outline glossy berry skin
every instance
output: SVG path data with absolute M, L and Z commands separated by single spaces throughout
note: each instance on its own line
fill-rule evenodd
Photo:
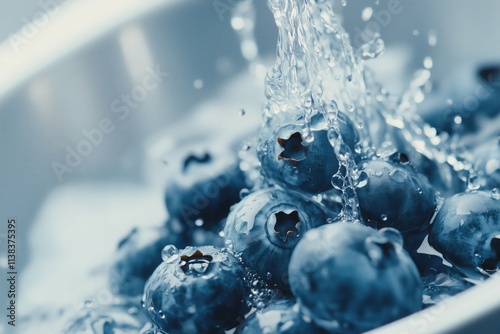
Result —
M 326 126 L 311 130 L 315 140 L 310 143 L 305 142 L 302 135 L 303 127 L 295 123 L 291 123 L 280 127 L 269 136 L 264 138 L 261 143 L 258 156 L 267 177 L 286 187 L 309 193 L 319 193 L 332 189 L 331 178 L 338 171 L 339 163 L 334 150 L 328 139 L 328 130 Z M 345 144 L 353 151 L 358 139 L 358 135 L 351 121 L 342 113 L 338 113 L 339 128 Z
M 359 183 L 356 190 L 362 215 L 370 224 L 377 228 L 392 227 L 397 229 L 404 234 L 414 232 L 425 227 L 434 214 L 436 205 L 434 191 L 425 178 L 416 172 L 409 163 L 405 155 L 398 155 L 387 161 L 381 160 L 371 160 L 360 163 L 359 167 L 363 174 L 363 181 Z
M 333 332 L 338 331 L 342 333 L 357 333 L 369 330 L 388 323 L 417 311 L 421 308 L 422 290 L 422 283 L 416 267 L 402 247 L 402 236 L 397 230 L 389 228 L 378 231 L 369 227 L 358 224 L 340 222 L 326 225 L 310 230 L 297 245 L 291 258 L 289 270 L 291 288 L 300 305 L 302 312 L 309 317 L 319 326 Z
M 145 307 L 153 323 L 165 332 L 174 334 L 183 333 L 212 333 L 233 328 L 241 321 L 248 310 L 246 298 L 247 293 L 244 281 L 245 273 L 243 268 L 238 260 L 226 251 L 210 246 L 193 248 L 188 247 L 178 252 L 171 250 L 169 255 L 164 257 L 164 261 L 160 264 L 146 284 L 143 299 Z
M 327 223 L 327 216 L 321 207 L 317 204 L 296 194 L 273 188 L 253 192 L 232 208 L 227 220 L 224 232 L 226 244 L 241 256 L 244 264 L 273 286 L 275 285 L 280 289 L 288 291 L 289 287 L 287 273 L 289 260 L 294 248 L 306 231 L 317 226 Z
M 460 193 L 449 198 L 444 202 L 431 226 L 429 241 L 430 245 L 443 254 L 443 257 L 464 273 L 473 277 L 480 277 L 482 273 L 490 271 L 495 272 L 500 266 L 500 199 L 493 199 L 490 190 L 471 193 Z
M 177 220 L 176 225 L 180 226 L 182 230 L 177 233 L 185 232 L 189 234 L 196 230 L 210 231 L 216 234 L 222 229 L 221 222 L 227 215 L 231 206 L 239 200 L 240 191 L 246 186 L 245 177 L 238 165 L 238 161 L 232 153 L 209 148 L 184 150 L 185 154 L 179 159 L 172 159 L 173 173 L 166 187 L 166 204 L 170 221 Z
M 299 311 L 295 300 L 291 299 L 284 299 L 282 300 L 277 300 L 270 303 L 263 309 L 251 314 L 240 327 L 239 326 L 236 332 L 238 334 L 254 334 L 269 333 L 292 334 L 326 334 L 327 332 L 315 326 L 313 323 L 304 321 Z
M 118 245 L 118 249 L 112 261 L 109 280 L 111 289 L 113 293 L 122 295 L 133 296 L 142 295 L 146 281 L 161 262 L 161 252 L 164 246 L 168 244 L 184 244 L 185 242 L 179 236 L 169 232 L 165 227 L 148 227 L 146 228 L 134 228 Z

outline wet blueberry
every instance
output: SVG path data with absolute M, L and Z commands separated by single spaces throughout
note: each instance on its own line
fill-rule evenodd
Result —
M 145 308 L 154 324 L 164 331 L 172 334 L 183 333 L 212 333 L 233 328 L 241 322 L 248 309 L 246 298 L 247 294 L 244 280 L 245 272 L 239 261 L 226 251 L 211 246 L 197 247 L 189 247 L 179 251 L 173 246 L 167 246 L 162 253 L 164 261 L 160 264 L 146 284 L 143 299 Z
M 366 180 L 358 185 L 357 191 L 360 208 L 363 217 L 376 228 L 391 227 L 398 229 L 402 233 L 414 232 L 425 227 L 433 216 L 436 207 L 434 191 L 426 179 L 414 170 L 405 154 L 397 154 L 387 161 L 381 160 L 373 160 L 360 163 L 360 169 Z
M 253 192 L 233 207 L 227 220 L 224 232 L 226 242 L 236 253 L 240 254 L 244 264 L 257 273 L 261 278 L 283 290 L 289 290 L 287 274 L 289 260 L 294 248 L 306 231 L 314 227 L 327 223 L 327 216 L 319 205 L 298 195 L 273 188 Z
M 461 193 L 446 199 L 439 211 L 431 227 L 431 232 L 429 236 L 429 243 L 438 251 L 442 253 L 443 257 L 464 273 L 473 277 L 479 277 L 485 274 L 496 272 L 500 266 L 500 197 L 495 197 L 495 192 L 485 191 L 470 193 Z
M 453 73 L 445 80 L 440 91 L 429 99 L 420 106 L 418 111 L 421 117 L 429 124 L 441 131 L 452 132 L 459 130 L 463 133 L 469 133 L 484 131 L 482 123 L 491 121 L 491 119 L 499 115 L 500 107 L 500 64 L 491 63 L 491 64 L 468 65 L 462 66 L 460 70 Z
M 221 222 L 227 215 L 231 206 L 240 200 L 240 190 L 246 187 L 245 177 L 239 167 L 236 157 L 232 153 L 224 152 L 206 147 L 208 148 L 187 150 L 180 160 L 172 159 L 171 164 L 175 164 L 174 172 L 169 181 L 166 188 L 166 205 L 170 216 L 169 220 L 173 224 L 179 225 L 183 232 L 190 233 L 196 230 L 208 231 L 218 234 L 223 227 Z
M 313 142 L 307 142 L 303 133 L 303 126 L 291 123 L 280 127 L 271 134 L 265 133 L 259 149 L 259 159 L 267 177 L 284 186 L 309 193 L 319 193 L 332 189 L 331 178 L 338 171 L 339 163 L 328 137 L 328 129 L 326 125 L 318 128 L 312 128 L 311 131 L 314 138 Z M 338 113 L 339 128 L 345 144 L 352 152 L 358 139 L 358 135 L 351 121 L 342 113 Z
M 342 222 L 338 222 L 313 229 L 306 233 L 293 252 L 289 267 L 290 285 L 293 293 L 300 305 L 302 312 L 313 320 L 317 325 L 330 331 L 353 332 L 361 332 L 375 328 L 415 312 L 421 308 L 422 298 L 422 283 L 415 265 L 402 247 L 402 236 L 396 229 L 388 228 L 378 231 L 362 225 Z
M 295 300 L 291 299 L 286 299 L 282 300 L 277 300 L 270 303 L 263 309 L 257 311 L 249 316 L 247 320 L 237 329 L 236 334 L 259 334 L 263 333 L 296 334 L 325 334 L 325 331 L 317 327 L 311 322 L 306 322 L 298 310 Z
M 142 295 L 145 283 L 155 269 L 161 262 L 161 252 L 164 246 L 168 244 L 182 244 L 185 242 L 180 239 L 178 235 L 171 233 L 164 227 L 149 227 L 145 228 L 135 228 L 118 244 L 118 249 L 113 258 L 110 273 L 110 287 L 113 293 L 131 296 Z

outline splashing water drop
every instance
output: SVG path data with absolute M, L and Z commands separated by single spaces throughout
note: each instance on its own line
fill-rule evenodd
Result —
M 381 38 L 379 34 L 376 34 L 372 40 L 367 43 L 363 44 L 359 49 L 357 53 L 358 57 L 359 57 L 364 60 L 373 59 L 377 58 L 385 49 L 385 44 L 383 40 Z
M 362 20 L 365 22 L 367 22 L 372 18 L 373 14 L 373 8 L 371 7 L 368 7 L 364 8 L 361 14 Z

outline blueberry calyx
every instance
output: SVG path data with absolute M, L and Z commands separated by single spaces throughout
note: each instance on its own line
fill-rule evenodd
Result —
M 295 210 L 288 214 L 282 211 L 275 213 L 276 222 L 274 226 L 274 231 L 278 236 L 282 242 L 286 242 L 290 238 L 298 238 L 300 234 L 299 233 L 298 224 L 301 222 L 299 216 L 298 211 Z
M 490 245 L 496 256 L 491 258 L 486 259 L 481 266 L 485 271 L 495 271 L 499 268 L 500 262 L 500 235 L 497 235 L 491 239 Z
M 284 150 L 278 155 L 278 160 L 289 160 L 293 162 L 303 161 L 306 157 L 306 147 L 304 146 L 302 137 L 299 132 L 295 132 L 287 139 L 279 137 L 277 139 L 278 143 Z
M 391 155 L 390 158 L 391 160 L 402 165 L 407 165 L 411 163 L 409 158 L 407 154 L 403 152 L 399 152 Z
M 185 274 L 192 274 L 194 273 L 201 274 L 205 273 L 208 269 L 213 258 L 211 255 L 204 255 L 200 250 L 196 250 L 191 256 L 186 255 L 182 255 L 180 265 L 181 269 L 183 270 Z
M 199 155 L 193 154 L 189 155 L 184 161 L 183 166 L 183 172 L 184 172 L 194 163 L 196 163 L 201 164 L 210 162 L 212 160 L 212 156 L 207 152 L 206 151 L 203 155 Z

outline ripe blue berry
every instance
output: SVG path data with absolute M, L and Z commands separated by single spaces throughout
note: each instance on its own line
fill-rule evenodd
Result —
M 244 280 L 245 272 L 238 260 L 226 251 L 210 246 L 193 248 L 188 247 L 178 252 L 174 246 L 168 246 L 164 249 L 163 256 L 164 260 L 156 270 L 146 284 L 143 299 L 144 305 L 153 323 L 164 331 L 172 334 L 183 333 L 213 333 L 217 331 L 231 329 L 241 322 L 248 309 L 246 298 L 247 294 Z
M 366 180 L 358 185 L 357 191 L 360 209 L 363 216 L 370 224 L 378 228 L 389 227 L 397 228 L 403 234 L 416 231 L 424 227 L 431 219 L 435 211 L 435 195 L 432 188 L 424 177 L 415 172 L 405 154 L 401 154 L 389 161 L 379 160 L 373 160 L 360 163 L 360 169 L 365 175 Z
M 388 323 L 417 311 L 421 308 L 422 296 L 422 283 L 415 265 L 402 247 L 402 236 L 396 229 L 388 228 L 379 231 L 359 224 L 339 222 L 322 226 L 308 231 L 294 250 L 289 266 L 290 284 L 293 293 L 300 305 L 302 312 L 313 320 L 317 325 L 330 331 L 342 329 L 354 332 L 362 332 Z
M 181 225 L 183 230 L 187 233 L 191 233 L 196 230 L 210 231 L 217 234 L 222 227 L 220 222 L 228 215 L 231 205 L 239 201 L 240 191 L 246 186 L 245 177 L 239 168 L 237 160 L 231 153 L 223 152 L 213 149 L 208 148 L 201 150 L 188 150 L 179 161 L 173 161 L 175 171 L 166 187 L 166 204 L 171 220 L 178 220 L 177 225 Z
M 493 192 L 482 191 L 471 193 L 460 193 L 449 198 L 444 202 L 431 226 L 431 231 L 429 237 L 429 244 L 444 255 L 442 256 L 458 269 L 470 276 L 479 277 L 483 274 L 497 271 L 500 266 L 500 198 Z
M 244 264 L 257 273 L 261 278 L 283 290 L 289 290 L 287 274 L 289 260 L 294 248 L 308 229 L 327 223 L 327 215 L 319 205 L 298 195 L 272 188 L 254 192 L 246 197 L 233 208 L 227 220 L 224 232 L 226 242 L 235 252 L 240 254 Z
M 328 137 L 328 130 L 326 126 L 316 129 L 312 129 L 313 141 L 308 144 L 304 139 L 302 131 L 304 127 L 295 123 L 291 123 L 280 127 L 268 137 L 263 138 L 259 151 L 259 159 L 267 177 L 284 186 L 309 193 L 319 193 L 332 189 L 331 178 L 338 171 L 339 163 Z M 346 146 L 353 152 L 358 136 L 356 130 L 348 117 L 339 112 L 338 117 L 339 128 Z

